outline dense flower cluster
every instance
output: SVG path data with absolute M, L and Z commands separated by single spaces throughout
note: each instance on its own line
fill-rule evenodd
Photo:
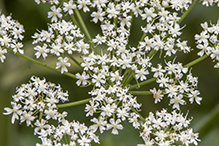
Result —
M 124 120 L 128 119 L 130 123 L 132 123 L 134 127 L 138 129 L 140 124 L 139 123 L 138 119 L 139 115 L 138 115 L 131 110 L 134 109 L 138 110 L 141 106 L 141 105 L 137 103 L 136 98 L 137 97 L 133 97 L 133 95 L 127 93 L 129 89 L 123 89 L 119 86 L 114 85 L 113 87 L 111 86 L 107 89 L 102 88 L 93 90 L 89 93 L 93 96 L 92 100 L 90 100 L 90 104 L 86 104 L 85 112 L 86 111 L 87 112 L 86 116 L 93 116 L 94 113 L 99 113 L 99 115 L 98 119 L 96 118 L 91 119 L 91 121 L 95 124 L 90 127 L 94 127 L 93 128 L 95 132 L 99 127 L 99 129 L 101 133 L 105 130 L 109 130 L 109 129 L 113 128 L 112 133 L 114 134 L 118 134 L 118 130 L 116 129 L 123 129 L 123 126 L 119 123 Z M 107 121 L 109 118 L 109 122 Z
M 46 81 L 45 77 L 42 81 L 39 77 L 32 76 L 30 82 L 26 84 L 22 84 L 22 86 L 17 88 L 16 90 L 16 94 L 12 96 L 13 100 L 11 103 L 12 109 L 8 107 L 4 108 L 6 112 L 5 115 L 12 114 L 11 123 L 14 124 L 15 120 L 20 120 L 20 123 L 26 122 L 26 126 L 35 125 L 32 123 L 35 123 L 37 119 L 42 119 L 42 115 L 46 120 L 54 119 L 52 120 L 58 120 L 61 122 L 64 117 L 67 116 L 67 112 L 61 113 L 60 114 L 57 110 L 57 105 L 55 105 L 61 101 L 63 102 L 68 101 L 68 93 L 63 91 L 60 85 L 55 85 L 54 83 L 46 82 Z
M 198 141 L 200 141 L 198 138 L 198 133 L 193 133 L 193 129 L 188 127 L 189 126 L 191 119 L 187 119 L 187 115 L 184 117 L 182 113 L 177 113 L 175 110 L 170 113 L 167 112 L 167 110 L 163 109 L 161 111 L 157 111 L 155 115 L 151 112 L 150 112 L 148 117 L 146 118 L 146 122 L 141 125 L 143 130 L 140 134 L 145 143 L 146 144 L 138 144 L 138 146 L 155 146 L 159 145 L 159 146 L 180 145 L 185 145 L 187 146 L 191 144 L 198 145 Z
M 75 121 L 69 122 L 64 118 L 67 116 L 67 112 L 61 112 L 63 113 L 58 112 L 57 103 L 62 102 L 68 101 L 68 93 L 63 91 L 60 85 L 55 85 L 54 83 L 46 82 L 46 79 L 41 80 L 38 77 L 32 76 L 30 82 L 21 86 L 16 89 L 16 94 L 12 96 L 13 100 L 11 103 L 12 108 L 7 107 L 3 109 L 6 111 L 5 115 L 12 114 L 11 123 L 14 124 L 15 120 L 20 120 L 20 123 L 26 122 L 26 126 L 34 126 L 34 134 L 38 135 L 42 142 L 42 144 L 37 144 L 37 146 L 51 145 L 64 146 L 64 144 L 62 145 L 65 136 L 69 136 L 70 141 L 65 141 L 66 144 L 70 144 L 72 146 L 76 146 L 76 142 L 82 145 L 86 145 L 90 144 L 92 140 L 99 142 L 98 138 L 91 129 L 80 123 Z M 59 124 L 56 128 L 54 125 L 48 124 L 49 119 L 57 120 Z
M 57 56 L 56 69 L 60 69 L 61 74 L 71 74 L 67 72 L 72 62 L 81 67 L 82 72 L 71 76 L 77 79 L 76 84 L 81 87 L 92 86 L 92 90 L 89 93 L 92 98 L 85 108 L 86 116 L 91 118 L 92 124 L 88 127 L 76 121 L 69 122 L 65 119 L 67 112 L 59 113 L 57 104 L 61 101 L 64 102 L 68 100 L 68 93 L 63 91 L 60 85 L 56 85 L 38 77 L 33 76 L 28 84 L 24 84 L 20 87 L 16 89 L 16 95 L 13 95 L 12 108 L 5 107 L 6 115 L 12 114 L 11 123 L 14 124 L 15 120 L 20 120 L 20 123 L 26 122 L 26 126 L 34 126 L 34 134 L 38 135 L 42 142 L 41 144 L 37 143 L 36 146 L 64 146 L 71 145 L 90 146 L 92 141 L 99 143 L 99 138 L 94 134 L 97 130 L 101 133 L 107 130 L 112 130 L 111 134 L 117 134 L 124 128 L 122 124 L 125 120 L 132 124 L 134 128 L 143 130 L 140 134 L 146 144 L 138 144 L 138 146 L 155 145 L 163 146 L 168 145 L 181 145 L 198 144 L 198 134 L 193 132 L 189 125 L 191 120 L 187 120 L 181 113 L 177 113 L 181 105 L 185 105 L 187 98 L 191 105 L 194 101 L 199 104 L 202 99 L 197 88 L 198 82 L 198 78 L 194 77 L 189 66 L 183 66 L 181 62 L 175 63 L 177 51 L 185 53 L 192 52 L 186 40 L 181 40 L 181 31 L 184 27 L 179 25 L 182 19 L 182 12 L 188 10 L 193 0 L 137 0 L 133 1 L 123 0 L 117 0 L 113 1 L 105 0 L 35 0 L 36 4 L 45 3 L 52 4 L 47 16 L 51 21 L 47 30 L 38 31 L 32 36 L 35 54 L 37 59 L 41 57 L 45 60 L 50 56 Z M 0 58 L 3 63 L 5 58 L 4 54 L 7 53 L 7 48 L 12 48 L 14 53 L 18 52 L 23 53 L 21 49 L 23 45 L 19 41 L 23 39 L 23 26 L 11 19 L 11 16 L 6 17 L 1 14 L 0 21 Z M 169 98 L 169 103 L 175 110 L 169 113 L 164 109 L 160 112 L 156 112 L 156 115 L 150 112 L 149 116 L 146 120 L 138 113 L 142 105 L 137 102 L 137 96 L 133 95 L 131 90 L 147 83 L 147 81 L 156 81 L 160 89 L 154 88 L 149 91 L 143 93 L 152 94 L 155 100 L 155 104 L 165 98 Z M 215 25 L 211 24 L 210 28 L 206 22 L 200 25 L 205 29 L 201 34 L 194 36 L 198 43 L 197 48 L 202 50 L 197 54 L 200 56 L 207 54 L 213 59 L 219 61 L 219 47 L 218 42 L 219 22 Z M 137 18 L 144 24 L 140 29 L 143 35 L 136 46 L 131 46 L 130 41 L 132 21 Z M 101 33 L 95 35 L 91 38 L 78 10 L 85 13 L 89 13 L 90 18 L 93 23 L 100 26 Z M 157 57 L 166 59 L 158 62 L 156 68 L 152 60 Z M 203 0 L 203 5 L 211 5 L 219 0 L 211 1 Z M 48 123 L 50 119 L 59 121 L 56 127 Z M 80 59 L 74 59 L 76 53 L 80 55 Z M 215 67 L 219 68 L 219 62 Z
M 41 55 L 45 60 L 49 53 L 50 54 L 51 54 L 58 57 L 59 62 L 57 62 L 56 66 L 57 70 L 59 68 L 61 69 L 61 73 L 68 72 L 67 66 L 69 68 L 71 64 L 68 62 L 68 58 L 66 57 L 62 58 L 63 54 L 73 55 L 73 52 L 77 52 L 83 54 L 89 54 L 88 49 L 90 45 L 84 42 L 84 35 L 82 35 L 80 31 L 76 26 L 71 23 L 73 22 L 67 22 L 63 20 L 60 22 L 54 23 L 50 25 L 49 24 L 48 31 L 44 30 L 40 32 L 36 33 L 32 36 L 34 39 L 33 44 L 39 44 L 34 47 L 35 52 L 36 51 L 35 55 L 38 59 Z M 57 35 L 56 31 L 57 32 L 59 33 Z
M 63 120 L 60 125 L 59 124 L 56 128 L 54 125 L 50 125 L 46 124 L 46 121 L 42 119 L 40 122 L 38 120 L 35 124 L 37 127 L 35 129 L 41 140 L 41 144 L 37 143 L 36 146 L 54 146 L 52 145 L 59 146 L 77 146 L 78 143 L 81 146 L 90 146 L 90 143 L 93 141 L 97 143 L 99 143 L 99 139 L 90 128 L 85 125 L 75 121 L 71 122 L 66 121 L 68 120 Z
M 22 54 L 25 52 L 21 49 L 23 46 L 22 42 L 20 42 L 24 37 L 22 34 L 24 31 L 23 25 L 22 25 L 18 22 L 14 20 L 13 20 L 11 16 L 6 16 L 0 12 L 1 16 L 0 14 L 0 59 L 2 63 L 3 63 L 6 57 L 5 56 L 6 52 L 7 54 L 7 48 L 12 48 L 14 53 L 18 52 Z
M 157 68 L 152 67 L 152 72 L 154 72 L 154 77 L 158 78 L 157 79 L 156 81 L 159 85 L 160 89 L 157 90 L 154 88 L 150 90 L 153 94 L 153 96 L 155 99 L 155 103 L 160 102 L 163 98 L 164 95 L 168 95 L 166 96 L 170 98 L 170 104 L 173 104 L 173 108 L 180 110 L 180 105 L 186 105 L 186 101 L 182 98 L 189 98 L 189 100 L 191 104 L 195 101 L 199 104 L 202 99 L 199 95 L 200 93 L 197 89 L 198 79 L 197 77 L 193 77 L 191 71 L 189 73 L 188 68 L 184 67 L 183 67 L 181 63 L 176 64 L 170 61 L 165 64 L 167 65 L 163 70 L 161 65 L 159 63 Z M 184 79 L 185 75 L 187 77 Z
M 209 27 L 207 22 L 201 24 L 202 28 L 204 29 L 200 34 L 196 34 L 195 37 L 195 38 L 197 41 L 197 48 L 202 50 L 199 52 L 198 53 L 199 56 L 203 56 L 205 54 L 209 55 L 213 60 L 217 62 L 217 64 L 213 67 L 218 68 L 219 68 L 219 46 L 218 42 L 219 28 L 219 21 L 218 19 L 217 24 L 212 24 Z

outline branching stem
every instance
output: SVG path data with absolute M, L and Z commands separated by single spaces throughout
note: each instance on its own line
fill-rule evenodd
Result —
M 188 11 L 185 11 L 181 17 L 181 18 L 178 23 L 181 23 L 182 21 L 188 14 L 192 9 L 198 0 L 194 0 L 192 4 L 191 4 L 187 10 Z
M 63 108 L 70 107 L 82 104 L 83 104 L 88 102 L 92 99 L 90 98 L 82 100 L 81 100 L 69 103 L 61 104 L 57 105 L 58 108 Z
M 37 60 L 27 56 L 18 52 L 16 52 L 16 56 L 17 55 L 32 62 L 47 68 L 57 72 L 61 73 L 61 71 L 57 69 L 53 68 L 55 67 L 48 66 L 48 65 Z M 64 72 L 63 74 L 72 78 L 76 79 L 75 75 L 72 74 L 67 72 Z M 8 48 L 6 49 L 14 53 L 12 49 L 10 48 Z
M 208 57 L 208 55 L 205 55 L 201 57 L 196 59 L 196 60 L 193 61 L 183 66 L 186 67 L 190 67 L 198 63 Z
M 149 91 L 129 91 L 129 93 L 136 95 L 151 95 L 153 94 Z

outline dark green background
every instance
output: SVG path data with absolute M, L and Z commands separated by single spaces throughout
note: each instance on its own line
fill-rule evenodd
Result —
M 35 145 L 35 143 L 40 141 L 33 134 L 33 129 L 25 127 L 25 124 L 19 125 L 17 121 L 14 125 L 11 125 L 10 120 L 11 116 L 4 116 L 2 113 L 4 112 L 3 108 L 10 105 L 11 95 L 13 95 L 15 91 L 15 87 L 19 86 L 23 83 L 26 83 L 32 75 L 44 77 L 49 81 L 61 84 L 64 90 L 68 90 L 70 95 L 70 100 L 74 101 L 89 97 L 90 96 L 86 94 L 89 89 L 83 88 L 78 89 L 78 88 L 75 84 L 75 80 L 68 77 L 62 76 L 59 74 L 25 60 L 11 53 L 8 53 L 4 64 L 0 64 L 0 146 L 30 146 Z M 40 30 L 48 28 L 46 24 L 50 21 L 46 18 L 49 5 L 43 4 L 38 5 L 32 0 L 0 0 L 0 8 L 4 14 L 8 15 L 12 14 L 13 19 L 17 20 L 24 25 L 25 31 L 24 47 L 25 53 L 30 56 L 34 57 L 31 44 L 31 37 L 37 29 Z M 181 109 L 185 111 L 188 110 L 190 111 L 189 115 L 194 117 L 192 124 L 195 127 L 202 121 L 204 116 L 208 114 L 219 102 L 219 69 L 213 69 L 214 63 L 212 63 L 211 59 L 208 58 L 193 67 L 193 75 L 199 77 L 199 89 L 203 98 L 201 106 L 195 104 L 186 106 Z M 194 34 L 202 32 L 201 31 L 200 23 L 206 21 L 216 23 L 219 15 L 219 8 L 215 6 L 207 8 L 198 3 L 197 3 L 194 8 L 183 21 L 182 24 L 186 24 L 186 28 L 184 28 L 182 37 L 188 41 L 190 46 L 195 47 L 194 38 Z M 139 132 L 133 129 L 129 124 L 125 123 L 125 129 L 121 131 L 119 136 L 110 135 L 108 131 L 100 137 L 103 146 L 133 146 L 139 143 L 143 143 L 139 137 Z M 213 123 L 207 132 L 201 136 L 202 140 L 200 146 L 210 145 L 213 146 L 218 146 L 219 140 L 219 125 L 214 123 Z M 149 111 L 154 111 L 161 108 L 164 104 L 167 108 L 165 101 L 156 105 L 153 104 L 153 99 L 148 96 L 141 96 L 137 99 L 143 104 L 141 114 L 146 117 Z M 89 120 L 85 116 L 84 109 L 84 105 L 78 106 L 66 109 L 69 113 L 68 119 L 72 120 L 74 119 L 79 120 L 82 122 L 88 122 Z M 136 34 L 140 31 L 139 24 L 139 20 L 135 19 L 133 22 L 132 33 L 130 40 L 137 43 L 141 36 Z M 183 63 L 187 63 L 197 58 L 197 50 L 194 50 L 194 52 L 188 55 L 180 55 L 177 59 Z M 88 28 L 92 28 L 91 35 L 94 36 L 98 30 L 93 23 L 90 22 L 87 16 L 83 16 Z M 46 62 L 54 66 L 56 61 L 57 60 L 50 59 Z M 71 67 L 71 73 L 79 71 L 79 68 L 75 67 Z M 133 28 L 137 28 L 137 30 L 133 31 Z

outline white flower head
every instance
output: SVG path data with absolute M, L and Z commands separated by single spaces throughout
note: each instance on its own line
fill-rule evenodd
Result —
M 56 63 L 56 69 L 61 68 L 61 74 L 65 73 L 63 72 L 68 72 L 67 66 L 68 67 L 70 67 L 71 64 L 68 62 L 68 58 L 66 56 L 64 59 L 61 57 L 58 58 L 59 62 Z
M 58 18 L 62 18 L 63 15 L 61 13 L 61 8 L 56 8 L 56 7 L 54 4 L 53 7 L 52 5 L 50 9 L 53 11 L 48 12 L 48 18 L 51 18 L 51 22 L 57 22 L 58 20 Z
M 123 129 L 123 126 L 120 124 L 121 120 L 119 119 L 115 120 L 112 118 L 109 120 L 110 124 L 107 124 L 107 130 L 112 129 L 112 134 L 117 135 L 118 135 L 119 131 L 118 133 L 118 129 L 121 130 Z

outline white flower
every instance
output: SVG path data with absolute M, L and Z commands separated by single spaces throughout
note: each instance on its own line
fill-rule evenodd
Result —
M 80 9 L 84 8 L 83 9 L 84 12 L 90 11 L 90 10 L 87 5 L 91 5 L 92 3 L 91 4 L 90 0 L 77 0 L 78 6 L 76 6 Z
M 176 54 L 177 51 L 175 50 L 173 45 L 171 45 L 167 44 L 164 48 L 164 50 L 168 51 L 166 53 L 167 56 L 171 56 L 171 54 Z
M 150 89 L 150 92 L 154 93 L 153 94 L 154 99 L 155 97 L 155 105 L 158 101 L 159 103 L 163 98 L 164 95 L 162 95 L 162 92 L 159 88 L 157 92 L 156 88 L 152 88 L 154 89 Z
M 196 39 L 198 43 L 203 43 L 201 42 L 206 43 L 209 41 L 207 40 L 210 36 L 207 31 L 203 31 L 203 33 L 202 31 L 200 35 L 196 34 L 195 36 L 195 40 Z
M 52 12 L 48 12 L 48 18 L 51 18 L 51 22 L 57 22 L 58 21 L 57 17 L 60 18 L 62 18 L 61 9 L 62 8 L 57 8 L 57 10 L 55 5 L 53 5 L 54 6 L 51 6 L 50 10 L 51 8 Z
M 95 75 L 97 74 L 94 74 L 92 79 L 92 83 L 96 83 L 95 84 L 96 87 L 100 87 L 102 83 L 103 84 L 106 82 L 105 77 L 105 76 L 101 74 Z
M 199 44 L 198 43 L 197 48 L 202 50 L 199 52 L 198 53 L 199 56 L 203 56 L 204 54 L 204 53 L 208 55 L 210 54 L 211 50 L 214 50 L 209 46 L 208 45 L 210 44 L 207 43 L 203 43 L 205 44 Z
M 46 116 L 45 118 L 48 120 L 52 118 L 52 119 L 56 120 L 57 118 L 57 114 L 58 114 L 57 110 L 51 107 L 49 107 L 48 111 L 47 108 L 44 112 Z
M 6 35 L 3 35 L 3 37 L 0 37 L 0 42 L 1 46 L 11 47 L 10 46 L 10 42 L 13 40 Z
M 154 72 L 155 72 L 153 76 L 153 77 L 157 77 L 155 78 L 160 77 L 161 77 L 161 79 L 165 71 L 166 70 L 162 69 L 162 65 L 158 64 L 158 67 L 157 68 L 153 67 L 151 67 L 151 71 Z
M 196 91 L 191 91 L 191 94 L 188 94 L 188 96 L 190 99 L 189 100 L 191 103 L 191 105 L 194 101 L 195 100 L 197 104 L 201 105 L 200 104 L 200 100 L 201 102 L 202 98 L 198 96 L 200 93 L 198 90 L 194 90 Z
M 90 104 L 86 104 L 85 111 L 86 112 L 87 112 L 86 116 L 90 116 L 88 115 L 92 116 L 93 116 L 93 115 L 96 111 L 98 106 L 99 106 L 98 102 L 95 102 L 92 100 L 89 101 Z
M 104 20 L 104 18 L 105 13 L 106 12 L 102 11 L 102 9 L 98 9 L 98 11 L 96 12 L 92 12 L 91 17 L 95 17 L 91 20 L 96 23 L 99 21 L 97 20 L 102 21 Z
M 123 77 L 119 75 L 119 71 L 118 70 L 114 73 L 112 72 L 110 73 L 111 77 L 110 79 L 113 83 L 115 81 L 120 83 L 121 80 L 122 82 Z
M 15 42 L 13 39 L 11 46 L 10 46 L 13 50 L 14 53 L 18 52 L 22 54 L 24 54 L 24 50 L 20 49 L 23 47 L 23 44 L 19 42 Z
M 7 115 L 12 114 L 11 123 L 14 124 L 15 120 L 15 119 L 19 120 L 19 117 L 22 113 L 21 108 L 22 106 L 21 105 L 14 102 L 11 102 L 12 107 L 13 109 L 6 107 L 3 109 L 7 112 L 2 114 Z
M 89 146 L 91 141 L 92 140 L 88 138 L 84 135 L 80 138 L 82 139 L 78 139 L 77 141 L 80 145 L 81 146 Z
M 138 121 L 139 115 L 138 115 L 135 113 L 131 113 L 131 114 L 128 120 L 129 120 L 130 124 L 131 122 L 132 124 L 135 129 L 139 129 L 140 125 L 140 122 Z
M 100 34 L 97 34 L 95 37 L 95 39 L 92 39 L 92 42 L 97 43 L 97 45 L 101 44 L 106 42 L 106 36 L 100 36 Z
M 78 47 L 78 50 L 76 51 L 81 52 L 84 54 L 88 54 L 89 53 L 88 50 L 90 46 L 90 45 L 86 43 L 85 44 L 83 40 L 80 40 L 76 42 L 76 46 Z
M 149 10 L 146 6 L 146 8 L 144 10 L 145 13 L 144 13 L 141 15 L 143 20 L 146 19 L 147 19 L 147 22 L 149 22 L 153 20 L 153 17 L 154 19 L 157 15 L 158 14 L 154 13 L 155 9 L 152 7 L 151 6 Z
M 171 85 L 167 85 L 167 88 L 165 90 L 166 94 L 168 94 L 168 97 L 172 97 L 171 98 L 175 95 L 177 95 L 177 90 L 178 92 L 177 86 L 176 88 L 173 84 L 173 86 Z
M 188 130 L 188 132 L 190 136 L 189 135 L 190 139 L 190 143 L 194 143 L 194 145 L 198 145 L 198 142 L 196 141 L 202 141 L 199 139 L 198 138 L 199 133 L 193 133 L 193 129 L 192 128 Z
M 189 135 L 184 131 L 180 133 L 180 137 L 179 137 L 181 142 L 187 146 L 189 146 Z
M 151 146 L 155 144 L 154 142 L 160 146 L 165 146 L 174 145 L 176 141 L 177 142 L 181 142 L 187 146 L 193 143 L 197 146 L 197 141 L 201 141 L 198 138 L 198 134 L 192 132 L 192 128 L 188 128 L 188 124 L 189 125 L 191 120 L 186 120 L 187 115 L 183 118 L 183 114 L 175 112 L 177 111 L 175 110 L 170 113 L 167 112 L 164 108 L 161 112 L 159 111 L 156 112 L 156 115 L 150 112 L 148 117 L 146 119 L 145 123 L 142 124 L 143 131 L 139 134 L 145 142 L 145 145 L 141 144 L 137 145 L 140 146 Z
M 82 83 L 82 87 L 83 86 L 87 85 L 88 81 L 87 79 L 89 78 L 89 74 L 86 74 L 86 72 L 83 72 L 81 76 L 78 72 L 76 75 L 75 75 L 77 79 L 79 79 L 76 83 L 79 87 Z
M 48 48 L 47 50 L 47 46 L 45 43 L 42 47 L 38 45 L 35 47 L 34 46 L 34 50 L 38 51 L 35 53 L 36 58 L 38 58 L 42 55 L 43 58 L 45 59 L 47 57 L 47 53 L 51 52 L 49 50 Z
M 219 61 L 219 46 L 217 46 L 213 49 L 212 50 L 212 54 L 210 56 L 213 60 L 214 58 Z
M 7 50 L 0 47 L 0 59 L 3 64 L 4 62 L 5 57 L 6 58 L 4 54 L 8 53 L 7 52 Z
M 107 130 L 112 129 L 112 134 L 118 135 L 116 134 L 118 134 L 118 130 L 116 129 L 122 130 L 123 128 L 124 127 L 120 124 L 118 124 L 122 121 L 119 119 L 116 120 L 116 121 L 112 118 L 109 120 L 110 124 L 107 124 Z
M 43 119 L 40 120 L 42 121 L 37 120 L 34 124 L 36 126 L 37 126 L 34 130 L 34 134 L 38 133 L 39 132 L 43 129 L 49 129 L 50 127 L 50 125 L 45 123 L 47 123 L 47 121 Z
M 31 123 L 35 118 L 36 117 L 32 116 L 33 113 L 29 111 L 29 112 L 24 111 L 23 113 L 22 111 L 22 114 L 20 118 L 21 123 L 24 123 L 22 122 L 26 121 L 27 126 L 31 125 Z
M 121 25 L 123 26 L 127 25 L 125 26 L 129 27 L 131 26 L 131 22 L 130 22 L 132 18 L 132 16 L 127 16 L 125 12 L 125 15 L 124 13 L 122 17 L 119 17 L 121 21 Z
M 127 120 L 126 119 L 126 117 L 129 117 L 128 109 L 126 108 L 121 108 L 123 109 L 117 108 L 117 114 L 116 114 L 118 118 L 119 118 L 123 121 Z
M 135 70 L 135 74 L 136 72 L 135 76 L 137 80 L 138 79 L 140 78 L 141 81 L 146 80 L 146 76 L 144 76 L 149 74 L 148 70 L 145 70 L 145 68 L 141 68 L 140 70 Z
M 61 43 L 56 43 L 58 44 L 53 43 L 51 46 L 52 49 L 50 51 L 51 53 L 57 56 L 60 56 L 60 53 L 64 53 L 64 49 L 63 51 Z
M 61 68 L 61 74 L 65 73 L 63 72 L 68 72 L 67 66 L 68 67 L 70 67 L 71 64 L 68 62 L 68 58 L 66 56 L 64 59 L 61 57 L 58 58 L 59 62 L 56 63 L 56 69 Z
M 155 136 L 158 136 L 154 139 L 157 141 L 164 141 L 167 136 L 167 134 L 162 130 L 158 131 L 155 133 Z M 160 144 L 158 145 L 160 146 Z
M 173 104 L 173 110 L 175 108 L 179 110 L 180 110 L 179 104 L 184 105 L 185 103 L 186 102 L 182 99 L 183 97 L 183 95 L 179 94 L 181 95 L 176 96 L 178 95 L 174 95 L 174 97 L 170 99 L 170 104 Z
M 112 104 L 112 106 L 109 104 L 105 105 L 107 106 L 101 106 L 101 110 L 102 110 L 101 114 L 104 118 L 106 116 L 111 117 L 115 110 L 115 108 Z
M 69 15 L 73 14 L 73 9 L 76 9 L 76 4 L 73 4 L 73 0 L 71 0 L 67 3 L 65 2 L 63 3 L 64 9 L 63 7 L 64 12 L 68 12 Z
M 107 17 L 111 19 L 111 18 L 115 18 L 119 15 L 119 11 L 115 8 L 115 4 L 113 3 L 109 3 L 107 8 L 106 11 L 108 13 Z
M 95 118 L 91 119 L 91 123 L 92 122 L 96 124 L 90 126 L 90 130 L 91 129 L 94 131 L 92 132 L 96 132 L 99 127 L 100 133 L 103 133 L 105 131 L 106 127 L 105 127 L 107 123 L 107 121 L 105 121 L 105 119 L 101 116 L 100 115 L 99 119 Z

